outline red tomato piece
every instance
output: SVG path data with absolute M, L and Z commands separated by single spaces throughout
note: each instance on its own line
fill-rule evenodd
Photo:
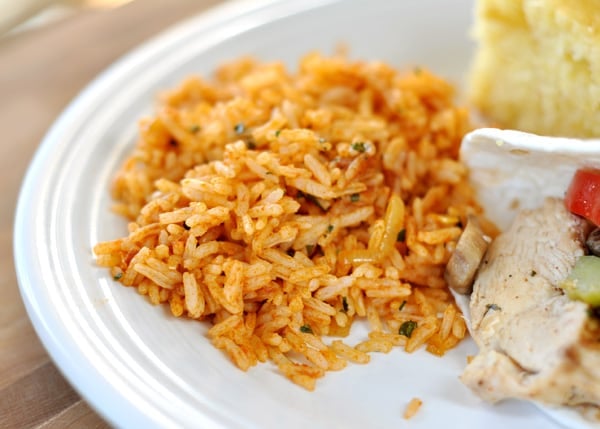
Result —
M 580 216 L 584 217 L 592 222 L 596 225 L 600 225 L 600 170 L 588 169 L 577 170 L 565 195 L 565 204 L 567 209 L 571 212 Z

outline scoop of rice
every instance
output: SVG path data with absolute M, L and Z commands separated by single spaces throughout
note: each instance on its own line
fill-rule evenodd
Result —
M 246 370 L 259 362 L 272 361 L 292 381 L 310 390 L 326 371 L 342 369 L 348 362 L 367 363 L 371 352 L 387 352 L 398 346 L 410 352 L 422 347 L 439 356 L 463 339 L 466 329 L 443 279 L 443 270 L 459 236 L 467 214 L 480 212 L 466 179 L 467 172 L 457 159 L 460 142 L 469 125 L 467 111 L 454 105 L 452 86 L 422 68 L 402 73 L 385 64 L 310 54 L 302 59 L 294 75 L 280 63 L 261 63 L 247 57 L 220 67 L 211 81 L 194 77 L 161 98 L 155 117 L 141 121 L 139 142 L 116 176 L 113 187 L 117 211 L 132 220 L 127 236 L 94 246 L 98 264 L 109 267 L 114 278 L 146 295 L 153 304 L 168 304 L 173 315 L 210 322 L 209 336 L 214 345 L 224 351 L 239 368 Z M 356 320 L 364 320 L 370 327 L 369 335 L 353 345 L 344 340 Z

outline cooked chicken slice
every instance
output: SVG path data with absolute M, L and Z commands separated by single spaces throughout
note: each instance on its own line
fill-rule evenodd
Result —
M 600 332 L 597 321 L 589 317 L 587 304 L 569 299 L 557 285 L 566 278 L 578 258 L 584 254 L 584 241 L 588 226 L 586 222 L 567 212 L 561 199 L 547 199 L 541 208 L 521 213 L 506 232 L 497 237 L 488 249 L 475 281 L 470 303 L 472 334 L 480 349 L 479 353 L 467 366 L 462 376 L 462 381 L 484 399 L 493 402 L 508 398 L 530 399 L 557 405 L 600 404 Z

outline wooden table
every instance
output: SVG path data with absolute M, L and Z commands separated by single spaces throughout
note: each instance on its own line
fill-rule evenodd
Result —
M 2 198 L 0 204 L 0 342 L 0 428 L 103 428 L 109 426 L 78 395 L 58 371 L 38 339 L 28 318 L 19 294 L 15 272 L 12 249 L 12 234 L 13 220 L 19 188 L 29 162 L 48 127 L 66 105 L 92 78 L 124 53 L 171 24 L 216 4 L 221 0 L 136 0 L 119 8 L 108 10 L 82 10 L 62 20 L 0 40 L 0 194 Z

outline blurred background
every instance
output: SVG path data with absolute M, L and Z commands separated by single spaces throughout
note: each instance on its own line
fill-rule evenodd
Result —
M 4 36 L 11 35 L 21 31 L 46 24 L 65 17 L 76 12 L 82 8 L 100 8 L 105 9 L 118 7 L 132 0 L 64 0 L 60 1 L 54 0 L 0 0 L 0 33 Z

